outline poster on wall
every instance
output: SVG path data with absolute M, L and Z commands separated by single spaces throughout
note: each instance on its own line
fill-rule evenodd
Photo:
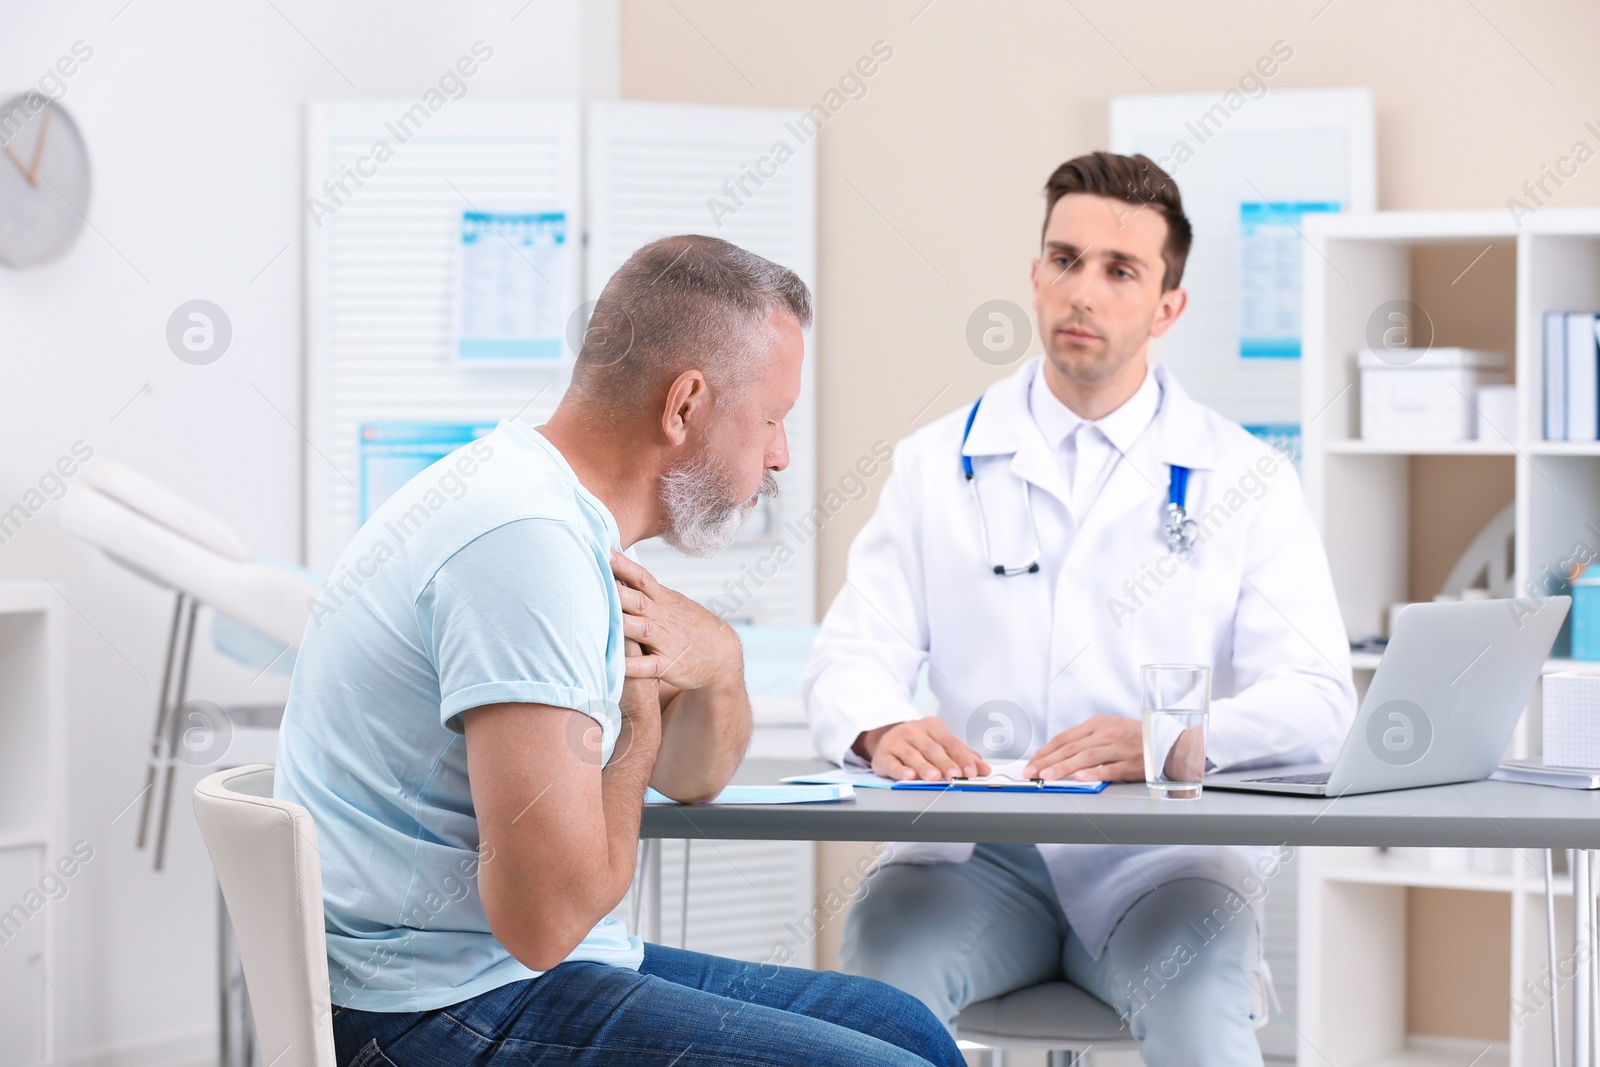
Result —
M 1299 90 L 1274 87 L 1274 79 L 1295 60 L 1292 45 L 1279 41 L 1235 83 L 1216 92 L 1130 95 L 1111 99 L 1110 139 L 1113 152 L 1146 154 L 1176 179 L 1195 235 L 1182 282 L 1190 301 L 1178 323 L 1151 350 L 1193 396 L 1227 416 L 1290 447 L 1297 437 L 1300 406 L 1300 316 L 1305 217 L 1314 213 L 1376 210 L 1376 186 L 1373 97 L 1365 88 Z
M 564 358 L 563 331 L 571 307 L 567 271 L 568 213 L 562 210 L 492 211 L 469 209 L 461 211 L 456 265 L 455 358 L 465 363 L 556 361 Z
M 1275 203 L 1245 202 L 1239 206 L 1239 356 L 1246 359 L 1298 359 L 1301 354 L 1301 285 L 1303 246 L 1300 239 L 1304 215 L 1319 212 L 1338 212 L 1342 206 L 1338 201 L 1303 203 Z
M 459 448 L 491 432 L 496 424 L 492 422 L 449 423 L 445 422 L 409 421 L 364 423 L 359 428 L 358 522 L 362 524 L 394 493 L 422 471 Z M 455 486 L 447 484 L 443 491 L 456 496 Z

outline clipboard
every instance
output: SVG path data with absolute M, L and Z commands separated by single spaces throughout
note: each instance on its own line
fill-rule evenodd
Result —
M 995 775 L 970 777 L 958 776 L 947 782 L 902 781 L 894 783 L 891 788 L 895 790 L 991 792 L 1097 794 L 1108 788 L 1105 781 L 1079 781 L 1067 780 L 1047 781 L 1039 778 L 1018 779 L 1002 774 Z

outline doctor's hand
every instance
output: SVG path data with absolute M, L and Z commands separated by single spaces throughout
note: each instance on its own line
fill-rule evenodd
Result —
M 623 612 L 623 632 L 628 641 L 642 647 L 640 655 L 630 651 L 626 660 L 626 678 L 651 678 L 667 687 L 680 690 L 702 689 L 725 682 L 743 692 L 743 650 L 735 630 L 698 603 L 659 583 L 644 567 L 613 550 L 611 563 Z
M 872 769 L 878 776 L 899 780 L 919 779 L 936 781 L 957 776 L 988 775 L 992 769 L 976 752 L 957 738 L 939 718 L 930 716 L 879 728 L 861 734 L 855 747 L 858 753 L 870 761 Z
M 1079 780 L 1128 781 L 1144 779 L 1142 730 L 1140 720 L 1101 715 L 1092 717 L 1080 724 L 1058 734 L 1033 754 L 1024 771 L 1024 777 L 1052 780 L 1071 778 Z

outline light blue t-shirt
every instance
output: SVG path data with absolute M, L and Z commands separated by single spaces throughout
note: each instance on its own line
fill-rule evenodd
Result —
M 600 722 L 607 761 L 618 737 L 624 665 L 621 609 L 609 566 L 609 551 L 620 543 L 615 520 L 550 443 L 519 421 L 502 421 L 494 431 L 440 460 L 413 478 L 372 516 L 340 558 L 313 609 L 295 670 L 279 743 L 274 795 L 304 805 L 315 820 L 320 847 L 332 1002 L 361 1010 L 410 1013 L 444 1007 L 538 974 L 514 959 L 491 934 L 477 887 L 480 839 L 468 782 L 462 711 L 494 702 L 531 702 L 576 709 Z M 638 968 L 643 944 L 613 918 L 599 923 L 568 958 Z

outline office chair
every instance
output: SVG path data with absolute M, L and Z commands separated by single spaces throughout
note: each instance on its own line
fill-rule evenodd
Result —
M 1041 983 L 967 1006 L 956 1019 L 957 1037 L 990 1047 L 991 1067 L 1001 1067 L 1007 1051 L 1040 1050 L 1050 1052 L 1052 1067 L 1083 1067 L 1091 1050 L 1106 1051 L 1138 1050 L 1138 1043 L 1114 1010 L 1085 990 L 1062 980 Z
M 219 771 L 200 781 L 193 796 L 196 817 L 226 902 L 225 923 L 231 919 L 249 992 L 261 1061 L 276 1067 L 335 1067 L 317 831 L 309 812 L 301 806 L 272 797 L 274 768 L 261 764 Z
M 1051 1067 L 1085 1067 L 1092 1052 L 1137 1051 L 1140 1045 L 1114 1010 L 1085 990 L 1064 981 L 1048 981 L 970 1005 L 957 1016 L 957 1038 L 988 1046 L 991 1067 L 1003 1067 L 1006 1052 L 1014 1050 L 1043 1050 L 1049 1053 Z M 1268 1022 L 1270 999 L 1255 981 L 1251 982 L 1257 1030 Z

